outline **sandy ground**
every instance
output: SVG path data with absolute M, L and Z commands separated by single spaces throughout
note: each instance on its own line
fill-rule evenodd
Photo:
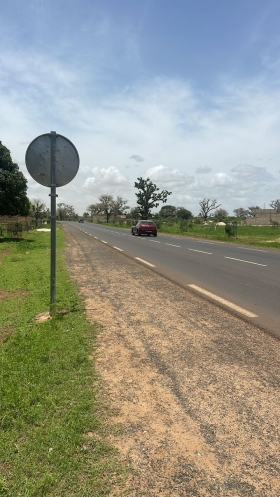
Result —
M 100 323 L 97 368 L 116 414 L 111 421 L 123 428 L 111 439 L 119 452 L 119 457 L 130 467 L 127 488 L 130 496 L 269 497 L 280 497 L 280 455 L 279 434 L 280 404 L 279 397 L 280 375 L 280 341 L 264 332 L 157 275 L 148 269 L 68 225 L 65 229 L 69 246 L 66 252 L 66 259 L 71 272 L 85 298 L 88 317 L 91 321 Z M 115 489 L 114 495 L 126 495 L 125 490 Z

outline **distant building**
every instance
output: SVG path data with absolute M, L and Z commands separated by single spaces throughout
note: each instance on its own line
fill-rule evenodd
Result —
M 247 217 L 245 221 L 246 226 L 247 225 L 270 225 L 274 223 L 272 222 L 278 222 L 280 225 L 280 204 L 278 201 L 277 209 L 271 209 L 273 208 L 267 209 L 252 209 L 253 217 Z

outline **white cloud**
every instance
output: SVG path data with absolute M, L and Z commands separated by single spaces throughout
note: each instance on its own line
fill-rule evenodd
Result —
M 232 172 L 235 172 L 243 174 L 250 174 L 254 173 L 258 171 L 264 171 L 264 168 L 253 166 L 249 164 L 240 164 L 232 168 Z
M 233 180 L 225 173 L 222 172 L 214 174 L 214 175 L 210 183 L 211 187 L 216 188 L 228 188 L 232 187 L 233 183 Z
M 148 177 L 160 187 L 172 191 L 172 204 L 185 206 L 194 212 L 198 212 L 198 201 L 205 197 L 216 198 L 228 210 L 236 208 L 236 199 L 243 199 L 247 204 L 252 197 L 261 205 L 270 200 L 270 184 L 279 170 L 280 137 L 280 89 L 263 76 L 255 79 L 238 81 L 225 77 L 214 93 L 198 91 L 188 81 L 171 77 L 148 77 L 119 82 L 108 90 L 108 80 L 103 77 L 104 64 L 109 64 L 111 56 L 95 59 L 90 68 L 76 60 L 72 63 L 62 57 L 50 52 L 44 53 L 35 47 L 32 53 L 22 48 L 17 52 L 3 48 L 1 52 L 0 79 L 1 140 L 11 151 L 13 159 L 23 165 L 27 144 L 40 134 L 53 130 L 68 137 L 78 149 L 81 160 L 80 171 L 72 184 L 60 190 L 67 202 L 77 206 L 80 213 L 102 193 L 125 196 L 131 205 L 135 204 L 135 192 L 133 184 L 137 176 Z M 46 195 L 46 189 L 35 186 L 29 178 L 30 194 L 38 197 L 38 187 Z M 110 23 L 101 25 L 98 37 L 108 36 Z M 133 57 L 128 49 L 124 57 Z M 27 177 L 25 166 L 20 167 Z M 129 158 L 133 167 L 126 165 Z M 128 29 L 128 40 L 131 33 Z
M 244 179 L 250 180 L 252 181 L 256 181 L 260 183 L 267 182 L 271 182 L 275 180 L 275 178 L 269 173 L 265 167 L 261 167 L 253 166 L 249 164 L 240 164 L 232 168 L 232 172 L 237 173 Z
M 109 194 L 117 192 L 121 190 L 127 190 L 129 185 L 128 180 L 125 176 L 124 177 L 116 167 L 111 166 L 108 168 L 100 168 L 96 167 L 92 169 L 92 176 L 88 177 L 85 181 L 82 187 L 85 192 L 96 195 L 100 195 L 102 193 L 107 193 Z
M 154 167 L 147 170 L 145 176 L 150 178 L 153 182 L 158 183 L 158 185 L 165 188 L 165 189 L 182 190 L 190 185 L 194 180 L 194 178 L 189 176 L 183 172 L 178 169 L 172 169 L 162 165 L 159 165 Z

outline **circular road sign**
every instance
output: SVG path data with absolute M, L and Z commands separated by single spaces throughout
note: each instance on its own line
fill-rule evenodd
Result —
M 33 179 L 40 184 L 47 187 L 51 187 L 51 153 L 52 149 L 51 144 L 51 133 L 47 133 L 39 136 L 31 142 L 27 149 L 25 159 L 27 170 Z M 77 150 L 71 141 L 61 135 L 55 133 L 55 148 L 54 152 L 55 158 L 55 186 L 58 187 L 64 186 L 73 180 L 77 173 L 79 168 L 79 156 Z

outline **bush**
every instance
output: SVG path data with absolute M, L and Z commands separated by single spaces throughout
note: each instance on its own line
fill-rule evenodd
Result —
M 187 232 L 189 227 L 189 223 L 183 219 L 181 219 L 180 222 L 180 231 L 183 232 Z
M 225 232 L 228 236 L 229 237 L 233 237 L 235 233 L 234 227 L 230 224 L 227 224 L 225 227 Z

